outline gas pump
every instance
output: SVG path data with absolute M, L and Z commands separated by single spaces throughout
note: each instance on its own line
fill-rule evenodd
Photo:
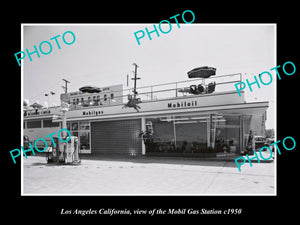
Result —
M 79 154 L 79 146 L 78 137 L 74 136 L 71 136 L 70 140 L 67 142 L 59 142 L 57 137 L 53 137 L 56 147 L 52 146 L 52 152 L 50 152 L 47 156 L 47 163 L 53 162 L 62 163 L 80 163 Z
M 64 143 L 66 147 L 65 150 L 65 159 L 64 157 L 65 163 L 77 163 L 81 161 L 79 161 L 78 144 L 78 137 L 74 136 L 71 136 L 70 140 L 66 143 Z
M 55 144 L 52 144 L 52 145 L 49 151 L 47 151 L 47 157 L 46 159 L 47 163 L 53 162 L 57 162 L 58 161 L 59 149 L 59 142 L 57 137 L 53 137 L 53 140 Z
M 72 137 L 70 132 L 68 132 L 70 136 L 68 136 L 66 126 L 67 128 L 67 122 L 66 113 L 69 109 L 69 106 L 67 102 L 62 102 L 60 110 L 63 113 L 61 114 L 62 120 L 62 129 L 60 130 L 63 130 L 61 138 L 61 142 L 58 142 L 56 146 L 57 147 L 55 153 L 56 160 L 58 163 L 63 162 L 67 164 L 68 163 L 80 163 L 79 154 L 79 149 L 78 145 L 79 145 L 78 141 L 78 137 L 74 136 L 73 135 Z M 54 156 L 54 152 L 52 150 L 52 156 Z M 67 138 L 69 138 L 68 140 L 67 142 Z M 48 159 L 47 162 L 49 161 Z
M 65 162 L 65 157 L 66 147 L 66 143 L 62 143 L 60 142 L 58 146 L 58 163 L 61 162 Z

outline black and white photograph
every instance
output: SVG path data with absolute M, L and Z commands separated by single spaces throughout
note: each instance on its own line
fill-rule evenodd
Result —
M 214 223 L 216 219 L 223 223 L 242 223 L 250 220 L 259 223 L 270 222 L 283 218 L 291 218 L 297 215 L 297 208 L 291 205 L 296 199 L 298 154 L 297 149 L 297 94 L 296 6 L 289 2 L 266 4 L 251 2 L 197 2 L 194 6 L 175 3 L 133 2 L 114 2 L 112 8 L 108 2 L 87 2 L 48 2 L 21 2 L 12 6 L 8 2 L 3 15 L 3 38 L 2 115 L 4 127 L 2 134 L 3 152 L 2 172 L 5 176 L 2 183 L 3 193 L 7 198 L 3 201 L 5 218 L 14 219 L 18 218 L 27 223 L 90 223 L 133 222 L 136 218 L 144 222 L 166 219 L 167 223 L 178 222 Z
M 276 195 L 276 151 L 271 144 L 275 139 L 276 119 L 276 78 L 276 72 L 269 69 L 276 67 L 276 24 L 186 24 L 181 18 L 179 25 L 166 21 L 158 25 L 148 24 L 45 24 L 22 24 L 23 49 L 25 53 L 20 54 L 23 77 L 23 147 L 28 155 L 22 158 L 22 194 L 28 195 Z M 264 145 L 269 147 L 259 151 Z M 287 64 L 287 70 L 293 67 Z

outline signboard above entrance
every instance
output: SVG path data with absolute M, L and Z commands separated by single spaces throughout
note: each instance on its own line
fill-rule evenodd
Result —
M 144 101 L 139 104 L 140 108 L 138 113 L 134 108 L 124 108 L 122 104 L 99 107 L 92 107 L 81 109 L 73 109 L 67 112 L 67 119 L 82 119 L 86 117 L 100 117 L 118 115 L 135 115 L 137 116 L 142 113 L 149 113 L 163 111 L 161 112 L 166 112 L 170 110 L 183 109 L 181 110 L 188 109 L 205 108 L 211 106 L 215 106 L 235 104 L 239 104 L 244 103 L 243 98 L 241 98 L 234 92 L 225 92 L 217 94 L 216 93 L 212 94 L 197 96 L 187 96 L 170 99 L 159 100 L 153 101 Z

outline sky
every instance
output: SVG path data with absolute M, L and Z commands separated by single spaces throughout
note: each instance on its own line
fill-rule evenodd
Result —
M 68 92 L 76 91 L 84 85 L 91 85 L 102 87 L 119 84 L 125 85 L 127 80 L 127 74 L 132 77 L 134 68 L 133 63 L 138 64 L 139 87 L 185 80 L 188 80 L 187 72 L 196 67 L 203 66 L 211 66 L 217 68 L 217 75 L 221 75 L 237 73 L 242 73 L 243 80 L 255 81 L 253 76 L 265 71 L 270 71 L 275 79 L 275 72 L 269 70 L 276 66 L 276 26 L 271 24 L 181 24 L 179 29 L 175 23 L 168 34 L 159 33 L 159 38 L 155 33 L 151 33 L 152 41 L 146 36 L 140 40 L 141 46 L 137 42 L 133 34 L 140 30 L 153 29 L 153 24 L 51 24 L 44 25 L 38 24 L 23 24 L 23 36 L 22 51 L 27 48 L 30 52 L 34 51 L 34 45 L 38 47 L 41 42 L 48 41 L 52 44 L 52 52 L 47 55 L 40 54 L 40 58 L 35 54 L 31 54 L 32 62 L 27 56 L 22 61 L 23 87 L 23 97 L 31 104 L 37 101 L 44 105 L 59 105 L 59 96 L 63 91 L 64 79 L 71 82 L 68 86 Z M 266 128 L 274 128 L 275 115 L 275 96 L 276 78 L 272 83 L 259 89 L 254 87 L 254 92 L 245 89 L 245 98 L 246 102 L 259 101 L 269 101 L 266 124 Z M 72 31 L 76 37 L 75 42 L 70 45 L 65 45 L 61 38 L 66 31 Z M 57 39 L 62 49 L 58 49 L 55 40 L 49 40 L 57 35 L 61 35 Z M 54 92 L 57 94 L 47 98 L 44 93 Z M 68 42 L 73 40 L 70 35 L 65 35 Z M 47 52 L 47 44 L 43 44 L 43 50 Z M 167 24 L 162 30 L 168 30 Z M 130 87 L 134 86 L 130 82 Z

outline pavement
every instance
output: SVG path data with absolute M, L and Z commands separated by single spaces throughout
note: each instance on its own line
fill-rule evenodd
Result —
M 241 168 L 241 172 L 239 172 L 234 160 L 233 156 L 227 157 L 220 157 L 213 159 L 166 157 L 138 157 L 100 156 L 96 157 L 86 156 L 82 156 L 81 163 L 76 165 L 68 164 L 57 164 L 55 163 L 47 164 L 45 156 L 29 156 L 26 160 L 23 156 L 23 172 L 22 195 L 276 195 L 275 163 L 272 159 L 265 163 L 253 163 L 251 167 L 247 161 Z

